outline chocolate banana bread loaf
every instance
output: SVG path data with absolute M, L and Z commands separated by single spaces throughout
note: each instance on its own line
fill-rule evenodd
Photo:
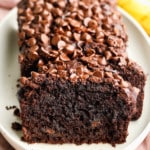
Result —
M 144 95 L 145 76 L 141 68 L 134 62 L 129 59 L 126 51 L 127 39 L 127 35 L 119 13 L 116 7 L 116 0 L 37 0 L 22 0 L 18 6 L 19 46 L 20 50 L 19 61 L 21 68 L 20 88 L 18 92 L 21 111 L 22 129 L 25 141 L 30 143 L 41 142 L 56 144 L 71 143 L 79 144 L 88 143 L 109 143 L 113 145 L 125 142 L 128 134 L 128 126 L 130 121 L 138 119 L 141 115 Z

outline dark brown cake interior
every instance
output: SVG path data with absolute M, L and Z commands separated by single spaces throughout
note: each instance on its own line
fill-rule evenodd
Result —
M 23 125 L 24 137 L 26 141 L 31 142 L 37 142 L 60 143 L 73 143 L 77 144 L 88 143 L 97 143 L 101 142 L 114 144 L 119 143 L 125 142 L 128 134 L 127 130 L 128 124 L 127 122 L 130 120 L 135 106 L 131 98 L 126 98 L 128 97 L 124 90 L 119 87 L 114 88 L 111 81 L 107 80 L 99 83 L 95 83 L 88 81 L 84 84 L 80 82 L 73 84 L 70 81 L 52 80 L 51 77 L 43 80 L 39 75 L 40 80 L 45 82 L 41 82 L 39 86 L 36 82 L 37 86 L 35 90 L 35 85 L 26 84 L 26 86 L 21 90 L 19 94 L 21 98 L 21 108 L 22 112 L 21 116 L 23 121 Z

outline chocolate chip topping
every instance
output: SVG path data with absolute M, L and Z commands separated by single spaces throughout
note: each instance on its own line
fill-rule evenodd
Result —
M 95 81 L 94 77 L 102 80 L 102 78 L 116 78 L 112 75 L 118 73 L 114 72 L 108 72 L 104 69 L 108 68 L 112 70 L 111 66 L 109 65 L 109 61 L 114 61 L 114 59 L 117 59 L 119 65 L 124 65 L 126 62 L 124 55 L 126 56 L 126 50 L 125 52 L 127 37 L 123 27 L 120 15 L 116 9 L 116 4 L 114 0 L 112 1 L 107 0 L 100 2 L 97 0 L 93 1 L 89 0 L 68 0 L 70 1 L 62 0 L 59 1 L 53 0 L 51 2 L 44 0 L 36 1 L 32 0 L 32 1 L 27 0 L 26 2 L 21 2 L 18 10 L 19 20 L 19 28 L 20 26 L 19 35 L 19 42 L 21 53 L 19 56 L 19 61 L 23 66 L 24 62 L 31 61 L 35 65 L 36 63 L 38 74 L 45 74 L 50 75 L 54 77 L 60 77 L 65 79 L 69 79 L 73 82 L 82 81 L 89 79 Z M 20 81 L 23 84 L 31 84 L 26 77 L 22 77 Z M 31 77 L 36 78 L 37 74 L 32 72 Z M 127 83 L 119 81 L 124 87 Z

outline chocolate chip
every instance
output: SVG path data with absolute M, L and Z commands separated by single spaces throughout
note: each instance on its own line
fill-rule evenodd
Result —
M 45 4 L 46 9 L 50 11 L 52 10 L 53 6 L 51 3 L 47 2 Z
M 44 10 L 42 13 L 43 16 L 48 17 L 49 13 L 50 14 L 48 10 Z
M 86 17 L 83 22 L 86 27 L 88 26 L 90 21 L 91 21 L 91 18 L 90 17 Z
M 63 48 L 66 46 L 66 42 L 62 41 L 64 40 L 59 40 L 61 41 L 58 41 L 57 46 L 59 50 L 65 49 Z
M 72 37 L 72 32 L 71 31 L 67 31 L 66 34 L 66 36 L 71 37 Z
M 25 39 L 25 35 L 26 35 L 24 31 L 20 32 L 19 33 L 19 38 L 23 40 Z
M 75 48 L 75 46 L 71 44 L 72 45 L 68 44 L 68 46 L 67 44 L 64 50 L 66 54 L 72 54 L 74 52 Z
M 68 20 L 71 26 L 77 28 L 79 28 L 81 25 L 82 24 L 78 21 L 70 18 Z
M 32 51 L 28 53 L 28 58 L 31 60 L 37 60 L 39 58 L 39 54 L 35 51 Z
M 98 63 L 101 65 L 107 65 L 107 61 L 106 61 L 105 57 L 100 58 L 99 56 Z
M 70 61 L 70 59 L 65 53 L 61 53 L 63 54 L 60 54 L 60 59 L 63 61 Z
M 50 69 L 49 68 L 47 72 L 50 74 L 56 74 L 57 73 L 57 69 L 51 68 Z
M 104 76 L 105 74 L 105 77 L 113 78 L 113 76 L 112 72 L 105 72 Z
M 76 41 L 79 41 L 80 39 L 80 34 L 77 33 L 73 33 L 73 36 Z
M 105 52 L 105 56 L 108 61 L 112 56 L 112 53 L 109 51 L 105 51 L 104 54 Z
M 24 30 L 22 31 L 28 32 L 26 33 L 30 36 L 32 36 L 35 32 L 36 31 L 28 26 L 30 25 L 24 24 L 22 28 Z
M 38 62 L 38 67 L 40 67 L 44 65 L 44 62 L 41 58 Z
M 73 82 L 77 82 L 77 78 L 78 79 L 76 74 L 74 73 L 70 75 L 70 80 Z
M 18 14 L 20 15 L 24 13 L 24 9 L 20 8 L 18 10 Z
M 41 32 L 47 34 L 50 32 L 49 26 L 45 25 L 45 26 L 42 27 L 44 28 L 41 28 Z
M 52 13 L 55 17 L 58 16 L 62 16 L 63 14 L 62 10 L 58 8 L 54 8 L 52 9 Z
M 59 35 L 55 35 L 52 39 L 51 44 L 55 46 L 56 46 L 60 40 L 60 36 Z
M 114 75 L 113 73 L 113 77 L 118 80 L 121 81 L 122 79 L 122 77 L 115 73 Z
M 121 84 L 120 82 L 121 87 L 125 88 L 129 87 L 129 86 L 128 82 L 127 82 L 123 80 L 121 80 Z
M 32 8 L 34 7 L 34 2 L 33 1 L 29 1 L 29 7 Z
M 76 69 L 76 71 L 77 75 L 81 75 L 83 72 L 83 67 L 82 66 L 78 66 Z
M 36 39 L 35 38 L 31 38 L 27 40 L 27 45 L 30 46 L 34 46 L 36 43 Z
M 57 3 L 60 8 L 65 8 L 66 4 L 66 1 L 62 0 L 59 0 Z
M 98 39 L 104 39 L 104 35 L 105 36 L 102 30 L 100 29 L 98 30 L 97 28 L 96 35 L 96 39 L 100 40 Z M 100 30 L 100 31 L 99 32 L 99 30 Z
M 103 78 L 104 76 L 104 72 L 102 71 L 95 71 L 93 74 L 93 76 L 100 77 L 98 78 Z
M 78 49 L 79 47 L 82 51 L 82 45 L 83 47 L 84 43 L 83 41 L 81 41 L 77 42 Z
M 88 42 L 91 42 L 92 40 L 92 36 L 91 38 L 90 34 L 86 33 L 83 33 L 81 36 L 81 40 L 83 40 L 84 42 L 84 40 Z
M 97 21 L 95 20 L 90 20 L 88 23 L 88 27 L 92 28 L 96 28 L 98 25 Z
M 33 51 L 31 52 L 36 51 L 39 49 L 39 46 L 35 45 L 31 47 L 30 46 L 30 51 Z
M 86 51 L 86 55 L 89 56 L 94 55 L 95 54 L 95 50 L 93 49 L 87 49 Z
M 19 59 L 19 63 L 22 63 L 24 59 L 24 55 L 23 54 L 19 54 L 18 59 Z
M 31 74 L 32 78 L 35 78 L 39 77 L 39 73 L 32 71 Z
M 21 77 L 20 79 L 20 83 L 24 85 L 27 83 L 28 79 L 25 77 Z
M 33 11 L 34 14 L 38 14 L 42 12 L 43 10 L 44 9 L 40 6 L 36 6 Z
M 43 72 L 47 72 L 48 71 L 48 67 L 45 65 L 44 64 L 41 68 Z
M 122 47 L 124 45 L 122 39 L 116 38 L 118 37 L 110 36 L 109 36 L 107 40 L 107 42 L 110 46 L 117 47 Z
M 41 34 L 41 41 L 45 44 L 47 45 L 49 43 L 49 39 L 51 39 L 45 34 Z
M 41 54 L 44 54 L 42 55 L 46 58 L 50 58 L 51 56 L 49 50 L 48 51 L 45 47 L 44 49 L 42 46 L 40 50 Z
M 88 73 L 84 74 L 81 74 L 80 77 L 83 83 L 84 81 L 85 83 L 85 79 L 86 80 L 89 78 L 90 74 Z

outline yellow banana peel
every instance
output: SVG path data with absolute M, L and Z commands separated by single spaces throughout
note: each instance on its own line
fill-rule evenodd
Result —
M 121 7 L 136 19 L 142 26 L 149 35 L 150 35 L 150 0 L 118 0 L 118 5 Z

